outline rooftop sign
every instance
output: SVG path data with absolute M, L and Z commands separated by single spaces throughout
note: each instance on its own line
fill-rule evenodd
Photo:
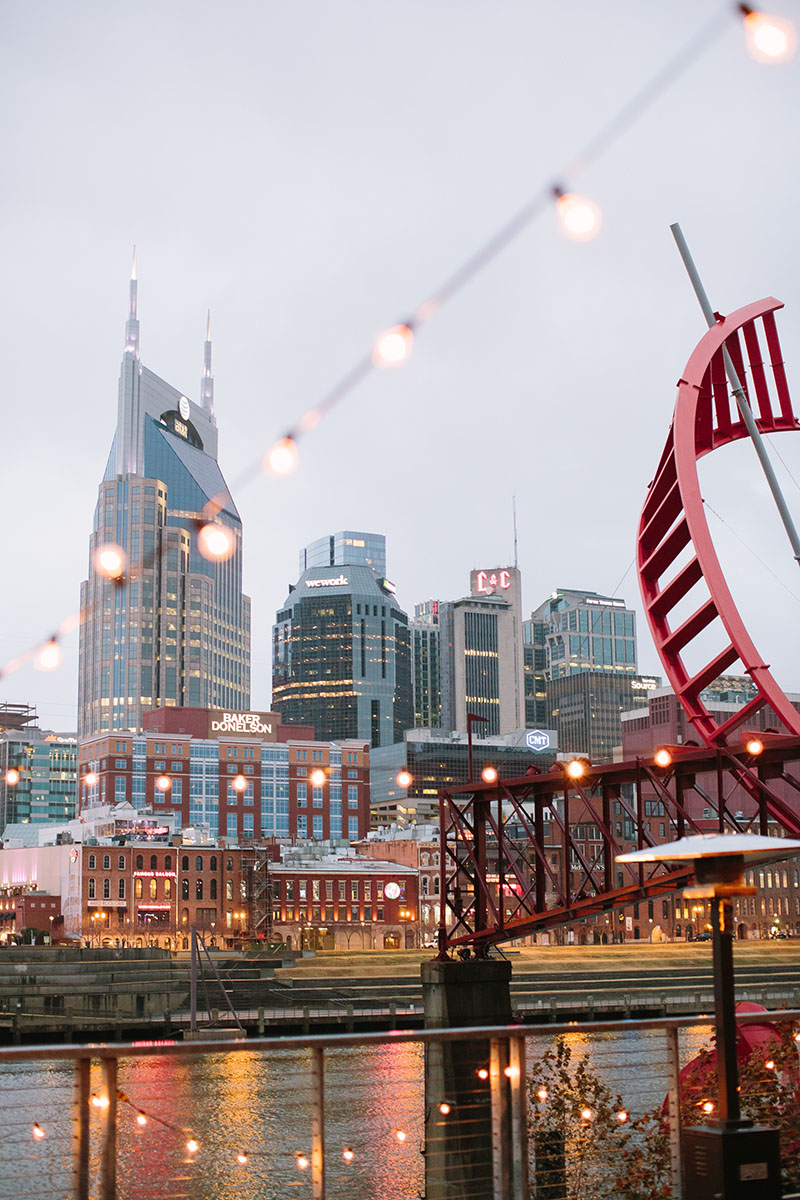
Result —
M 311 588 L 334 587 L 343 587 L 349 584 L 348 578 L 341 574 L 335 577 L 320 579 L 310 579 L 305 581 L 305 586 Z
M 277 728 L 278 720 L 276 714 L 259 712 L 238 712 L 211 710 L 209 714 L 209 738 L 217 738 L 227 735 L 234 735 L 259 738 L 272 741 L 277 740 Z

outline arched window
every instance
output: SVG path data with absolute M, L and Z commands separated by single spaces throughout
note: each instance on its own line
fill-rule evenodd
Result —
M 209 868 L 211 872 L 216 872 L 217 868 L 217 859 L 215 855 L 211 855 L 209 862 Z
M 136 857 L 136 863 L 135 870 L 143 870 L 143 857 L 140 853 Z
M 195 870 L 200 873 L 203 869 L 203 861 L 202 856 L 196 856 L 196 861 Z
M 172 881 L 168 878 L 164 880 L 164 886 L 163 893 L 165 899 L 169 899 L 171 896 Z
M 226 899 L 232 902 L 233 898 L 233 880 L 229 879 L 226 882 Z
M 150 870 L 157 870 L 157 856 L 154 854 L 150 856 Z
M 118 860 L 118 870 L 125 870 L 125 859 L 124 855 L 119 855 Z
M 164 870 L 170 870 L 172 865 L 171 856 L 170 854 L 166 854 L 164 861 Z
M 88 880 L 88 899 L 95 899 L 95 888 L 96 886 L 94 877 Z
M 203 883 L 202 879 L 197 879 L 195 888 L 196 894 L 196 900 L 203 900 Z
M 189 871 L 189 855 L 182 855 L 182 871 Z
M 216 878 L 212 878 L 210 882 L 210 894 L 209 898 L 212 900 L 217 900 L 217 882 Z
M 110 881 L 107 877 L 103 881 L 103 899 L 110 899 Z
M 135 889 L 134 894 L 136 899 L 142 899 L 142 882 L 141 878 L 137 878 L 134 885 Z
M 189 910 L 184 908 L 181 914 L 181 921 L 183 925 L 188 925 L 189 921 Z
M 93 853 L 88 856 L 88 869 L 94 870 L 96 866 L 96 857 Z
M 233 870 L 233 859 L 229 856 L 227 859 L 227 863 L 226 868 L 229 872 Z
M 122 877 L 118 881 L 118 899 L 125 899 L 125 881 Z
M 111 863 L 110 855 L 107 854 L 103 856 L 103 869 L 109 871 Z
M 154 901 L 157 897 L 157 879 L 151 879 L 149 883 L 149 890 L 150 898 Z
M 189 880 L 185 878 L 181 880 L 181 900 L 189 900 Z

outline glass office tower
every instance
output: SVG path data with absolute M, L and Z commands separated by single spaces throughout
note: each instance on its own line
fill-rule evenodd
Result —
M 117 429 L 99 492 L 89 550 L 89 574 L 81 589 L 78 730 L 81 737 L 116 729 L 140 730 L 142 711 L 153 707 L 185 705 L 246 710 L 250 702 L 250 600 L 242 593 L 241 521 L 218 464 L 210 333 L 207 327 L 199 404 L 192 401 L 140 363 L 135 263 L 119 389 Z M 199 552 L 197 534 L 211 500 L 218 520 L 232 534 L 233 553 L 224 561 L 211 561 Z M 93 569 L 97 550 L 110 543 L 123 549 L 128 569 L 120 582 L 104 578 Z
M 313 724 L 318 740 L 364 739 L 372 746 L 391 744 L 402 739 L 404 731 L 413 725 L 409 630 L 407 614 L 397 605 L 393 585 L 373 568 L 363 564 L 362 547 L 355 547 L 356 563 L 341 562 L 327 566 L 311 566 L 304 570 L 277 617 L 273 632 L 273 706 L 286 724 Z

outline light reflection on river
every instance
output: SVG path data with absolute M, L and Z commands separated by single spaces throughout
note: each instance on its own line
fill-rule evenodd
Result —
M 131 1100 L 119 1108 L 118 1197 L 123 1200 L 277 1200 L 311 1197 L 310 1170 L 298 1170 L 296 1155 L 310 1155 L 310 1055 L 302 1050 L 263 1055 L 243 1050 L 196 1059 L 162 1056 L 120 1061 L 118 1086 Z M 423 1125 L 423 1050 L 419 1044 L 396 1044 L 378 1048 L 328 1051 L 325 1056 L 326 1156 L 327 1194 L 330 1200 L 417 1200 L 424 1192 Z M 3 1169 L 0 1178 L 0 1199 L 9 1200 L 68 1198 L 71 1140 L 72 1065 L 24 1063 L 0 1069 L 0 1102 L 5 1115 Z M 626 1107 L 635 1114 L 661 1104 L 667 1090 L 665 1036 L 659 1031 L 590 1037 L 581 1029 L 567 1035 L 575 1054 L 585 1054 L 611 1090 L 622 1094 Z M 707 1027 L 681 1033 L 682 1061 L 687 1061 L 710 1039 Z M 528 1042 L 529 1063 L 542 1054 L 550 1041 L 545 1031 Z M 135 1119 L 138 1108 L 168 1124 L 169 1128 L 152 1119 L 141 1129 Z M 30 1131 L 35 1120 L 48 1132 L 44 1141 L 34 1143 Z M 195 1157 L 186 1152 L 185 1144 L 191 1133 L 201 1145 Z M 349 1165 L 341 1156 L 344 1146 L 352 1147 L 355 1156 Z M 92 1071 L 92 1089 L 100 1090 L 100 1071 Z M 245 1165 L 236 1162 L 239 1151 L 249 1155 Z M 398 1142 L 398 1129 L 408 1136 Z

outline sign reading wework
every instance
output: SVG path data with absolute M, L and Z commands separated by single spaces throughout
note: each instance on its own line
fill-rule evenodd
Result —
M 278 715 L 273 713 L 257 712 L 237 712 L 213 710 L 209 714 L 209 737 L 214 738 L 229 736 L 255 737 L 267 741 L 277 741 Z
M 311 579 L 305 580 L 305 586 L 309 588 L 338 587 L 346 587 L 349 582 L 348 578 L 341 574 L 339 576 L 319 579 Z

